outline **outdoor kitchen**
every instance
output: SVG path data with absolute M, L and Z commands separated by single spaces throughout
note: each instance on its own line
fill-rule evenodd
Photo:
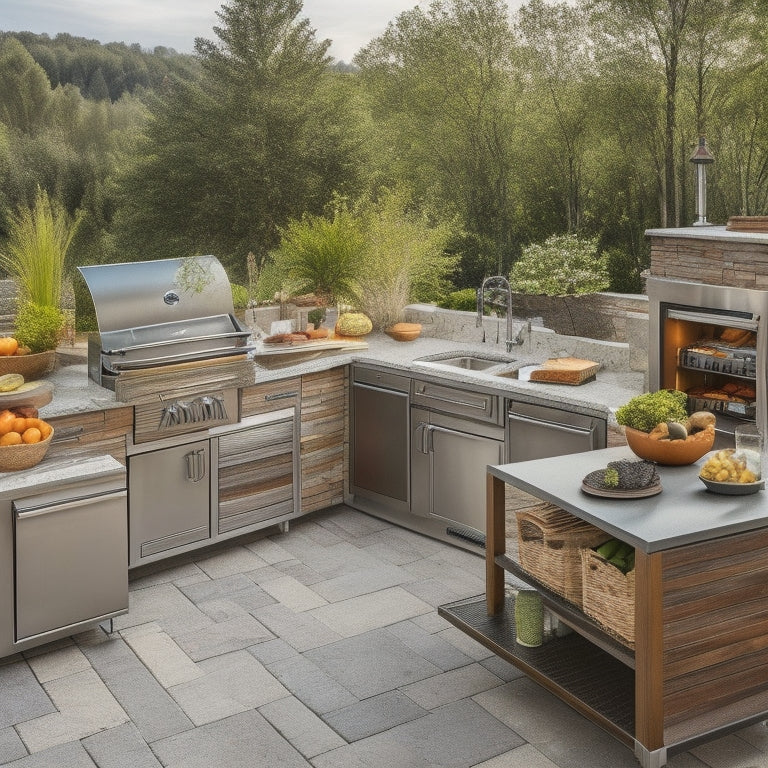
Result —
M 726 564 L 734 547 L 756 553 L 727 567 L 735 584 L 747 584 L 759 572 L 767 521 L 761 494 L 719 496 L 704 489 L 695 466 L 657 467 L 663 492 L 614 504 L 580 490 L 581 478 L 615 460 L 631 457 L 616 411 L 646 390 L 681 390 L 716 417 L 717 438 L 712 450 L 733 445 L 735 428 L 746 422 L 766 428 L 766 317 L 768 234 L 713 227 L 649 231 L 652 258 L 646 297 L 628 298 L 621 322 L 627 341 L 609 341 L 555 333 L 539 320 L 447 311 L 419 304 L 408 307 L 408 322 L 421 325 L 419 337 L 405 342 L 381 333 L 269 341 L 286 323 L 265 329 L 235 317 L 226 275 L 212 256 L 191 277 L 184 259 L 82 268 L 97 311 L 99 330 L 47 375 L 51 394 L 37 411 L 55 432 L 47 455 L 32 468 L 0 475 L 0 493 L 8 521 L 0 530 L 2 568 L 0 655 L 39 652 L 93 632 L 107 642 L 132 628 L 131 584 L 217 553 L 302 539 L 302 527 L 351 509 L 374 527 L 392 526 L 454 550 L 478 576 L 475 597 L 441 601 L 437 613 L 451 625 L 564 700 L 632 751 L 644 768 L 656 768 L 694 745 L 761 721 L 768 715 L 768 684 L 736 675 L 725 693 L 711 695 L 722 679 L 704 674 L 714 654 L 726 670 L 761 668 L 765 661 L 759 621 L 764 600 L 755 587 L 722 630 L 733 653 L 705 648 L 689 683 L 668 671 L 663 651 L 682 630 L 669 617 L 670 574 L 689 556 Z M 629 611 L 630 640 L 556 593 L 557 589 L 516 562 L 523 544 L 510 532 L 518 513 L 550 503 L 633 545 L 638 580 Z M 514 598 L 531 585 L 543 596 L 549 630 L 541 649 L 516 643 Z M 727 328 L 743 341 L 708 359 L 704 341 L 716 347 Z M 685 623 L 722 620 L 701 606 L 685 616 Z M 713 700 L 710 708 L 685 705 L 694 689 Z M 600 670 L 616 668 L 610 689 L 593 684 Z M 557 671 L 564 662 L 579 678 L 571 684 Z M 747 651 L 729 634 L 732 623 L 750 646 Z M 630 508 L 639 512 L 632 523 L 623 513 Z M 649 621 L 664 604 L 665 619 Z

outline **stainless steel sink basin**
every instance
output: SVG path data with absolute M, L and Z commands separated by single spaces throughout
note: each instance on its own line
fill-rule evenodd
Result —
M 505 370 L 497 372 L 493 372 L 493 375 L 504 378 L 517 379 L 519 378 L 517 368 L 512 370 Z
M 482 371 L 499 365 L 501 361 L 497 360 L 467 355 L 442 359 L 434 361 L 442 365 L 446 365 L 469 370 L 477 370 Z

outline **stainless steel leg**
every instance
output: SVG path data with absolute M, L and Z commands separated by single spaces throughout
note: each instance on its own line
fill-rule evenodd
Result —
M 114 625 L 113 618 L 109 618 L 98 625 L 106 634 L 112 635 L 114 631 Z
M 289 527 L 289 522 L 291 521 L 283 521 L 278 524 L 281 533 L 286 534 L 288 533 Z
M 643 768 L 661 768 L 667 764 L 667 749 L 663 747 L 657 750 L 651 751 L 647 750 L 643 745 L 636 741 L 634 751 L 635 756 L 638 760 Z

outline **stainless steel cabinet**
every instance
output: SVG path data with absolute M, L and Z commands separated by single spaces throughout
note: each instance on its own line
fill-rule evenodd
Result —
M 409 511 L 409 397 L 410 379 L 401 375 L 370 369 L 356 367 L 353 371 L 352 398 L 352 440 L 350 490 L 357 499 L 367 499 L 392 511 Z
M 210 536 L 210 441 L 205 439 L 133 455 L 129 459 L 130 532 L 129 537 L 130 565 L 134 566 L 159 554 L 167 555 L 190 544 L 207 540 Z

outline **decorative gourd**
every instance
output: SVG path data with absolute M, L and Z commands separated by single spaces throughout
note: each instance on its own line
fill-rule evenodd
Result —
M 337 335 L 354 337 L 366 335 L 372 331 L 372 322 L 364 313 L 343 313 L 339 318 L 335 327 L 335 332 Z

